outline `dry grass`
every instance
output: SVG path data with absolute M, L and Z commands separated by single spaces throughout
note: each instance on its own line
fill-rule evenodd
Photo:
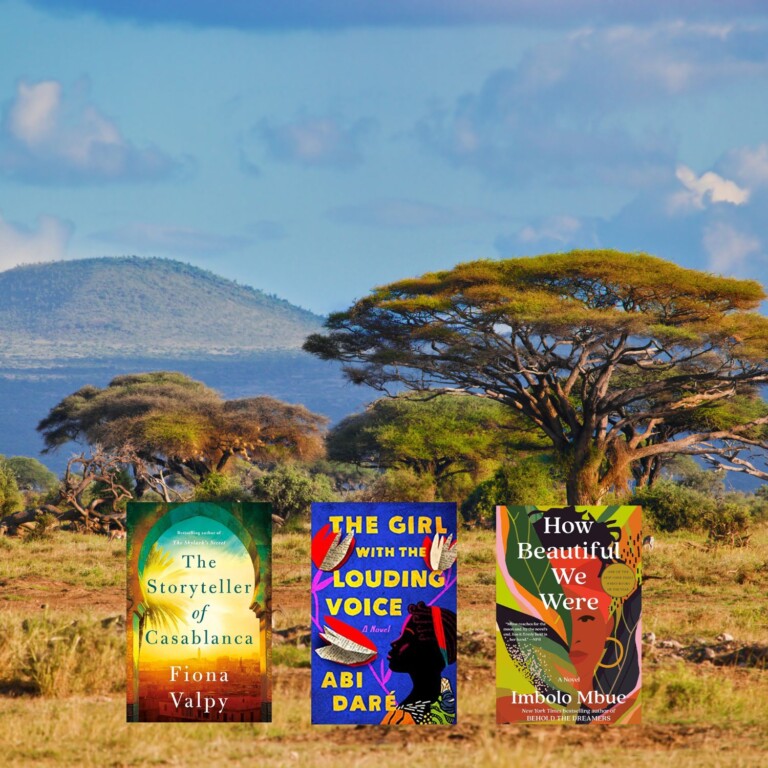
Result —
M 123 547 L 102 539 L 61 534 L 40 543 L 0 542 L 0 682 L 0 746 L 3 766 L 183 766 L 209 763 L 297 765 L 307 768 L 341 762 L 347 768 L 365 768 L 400 763 L 411 766 L 454 765 L 570 768 L 614 764 L 621 749 L 621 760 L 670 768 L 762 767 L 768 744 L 768 672 L 657 660 L 645 665 L 644 726 L 620 728 L 496 727 L 494 721 L 494 661 L 491 655 L 459 658 L 459 724 L 452 728 L 310 727 L 309 650 L 294 646 L 275 646 L 274 723 L 258 725 L 126 724 L 122 688 L 124 640 L 113 626 L 102 627 L 102 618 L 121 614 L 124 606 Z M 657 547 L 646 559 L 647 583 L 645 593 L 645 628 L 662 637 L 711 639 L 724 630 L 743 640 L 768 643 L 768 528 L 756 529 L 749 549 L 704 552 L 702 539 L 688 536 L 657 537 Z M 462 533 L 459 597 L 459 631 L 494 632 L 494 535 L 489 531 Z M 273 582 L 278 627 L 309 624 L 309 535 L 292 531 L 275 537 Z M 47 606 L 40 609 L 39 585 Z
M 0 539 L 0 582 L 10 578 L 23 578 L 31 577 L 37 580 L 55 580 L 75 586 L 100 588 L 125 585 L 124 561 L 125 545 L 120 542 L 109 542 L 105 536 L 88 536 L 58 531 L 52 538 L 29 542 L 16 538 Z
M 741 641 L 768 643 L 768 526 L 754 527 L 750 547 L 740 548 L 722 547 L 703 550 L 704 539 L 690 534 L 680 534 L 658 538 L 654 551 L 646 554 L 644 566 L 647 581 L 644 590 L 644 629 L 665 637 L 671 636 L 683 641 L 701 637 L 708 640 L 722 632 L 728 632 Z
M 77 694 L 112 693 L 124 690 L 125 639 L 122 627 L 104 623 L 88 615 L 72 620 L 46 612 L 41 615 L 24 619 L 8 613 L 0 613 L 0 695 L 11 695 L 25 693 L 62 698 Z

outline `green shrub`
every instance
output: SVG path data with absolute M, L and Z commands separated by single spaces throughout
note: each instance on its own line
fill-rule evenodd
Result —
M 708 514 L 703 520 L 704 526 L 709 534 L 709 540 L 714 543 L 726 543 L 737 544 L 741 543 L 749 527 L 750 517 L 749 507 L 741 501 L 726 501 L 718 505 L 713 513 Z
M 365 489 L 358 496 L 358 500 L 370 502 L 427 502 L 434 501 L 436 497 L 436 491 L 434 477 L 429 474 L 419 474 L 409 468 L 387 470 L 381 474 Z
M 59 482 L 55 474 L 35 458 L 24 456 L 14 456 L 5 459 L 5 465 L 12 470 L 16 478 L 18 486 L 22 491 L 46 492 L 57 489 Z
M 25 537 L 25 541 L 38 541 L 49 538 L 58 526 L 58 520 L 56 516 L 49 512 L 38 512 L 35 518 L 35 527 L 29 531 Z
M 631 503 L 642 505 L 648 519 L 656 530 L 670 532 L 682 529 L 692 529 L 703 528 L 707 519 L 713 519 L 717 513 L 717 501 L 712 497 L 698 490 L 663 478 L 652 486 L 637 489 L 631 499 Z
M 249 499 L 249 494 L 240 484 L 235 478 L 218 472 L 211 472 L 200 484 L 195 487 L 194 494 L 195 501 L 243 501 Z
M 465 522 L 493 525 L 495 518 L 495 509 L 497 505 L 556 505 L 565 503 L 565 490 L 557 475 L 557 469 L 547 457 L 528 457 L 513 464 L 501 468 L 489 479 L 479 484 L 463 504 L 461 510 Z
M 256 479 L 251 487 L 254 499 L 271 502 L 274 513 L 286 521 L 308 515 L 311 502 L 336 501 L 337 497 L 330 479 L 322 474 L 313 475 L 305 469 L 295 465 L 280 465 L 270 472 Z
M 18 486 L 15 475 L 12 469 L 8 467 L 4 459 L 0 458 L 0 518 L 21 510 L 23 506 L 23 498 Z

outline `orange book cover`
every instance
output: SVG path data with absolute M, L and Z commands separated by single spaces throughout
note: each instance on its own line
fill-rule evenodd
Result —
M 271 722 L 271 509 L 268 503 L 129 503 L 127 514 L 127 666 L 127 722 Z

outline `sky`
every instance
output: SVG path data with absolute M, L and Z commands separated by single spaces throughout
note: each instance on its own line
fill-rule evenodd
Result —
M 622 2 L 615 0 L 284 0 L 277 2 L 189 0 L 0 0 L 0 271 L 23 263 L 131 254 L 179 259 L 264 290 L 321 314 L 344 309 L 376 285 L 481 258 L 500 258 L 595 247 L 648 252 L 693 268 L 768 281 L 768 3 L 751 0 L 678 0 Z

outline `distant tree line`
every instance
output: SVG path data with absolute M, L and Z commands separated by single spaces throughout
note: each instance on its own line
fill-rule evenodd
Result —
M 644 255 L 585 251 L 529 258 L 474 262 L 385 286 L 327 321 L 328 334 L 310 336 L 304 348 L 321 358 L 343 361 L 349 380 L 385 392 L 394 384 L 401 392 L 385 396 L 328 430 L 325 417 L 266 396 L 227 400 L 202 383 L 170 371 L 119 376 L 103 388 L 87 386 L 62 399 L 38 425 L 48 452 L 77 441 L 90 449 L 71 459 L 63 480 L 55 485 L 26 459 L 0 463 L 0 511 L 16 510 L 24 493 L 87 528 L 117 525 L 125 499 L 269 499 L 279 517 L 290 522 L 306 515 L 311 500 L 459 500 L 467 523 L 488 524 L 497 503 L 589 504 L 624 501 L 643 503 L 658 530 L 701 527 L 726 537 L 765 514 L 765 493 L 741 495 L 725 492 L 724 473 L 730 470 L 768 479 L 762 466 L 768 446 L 768 407 L 759 390 L 768 380 L 768 320 L 754 311 L 766 295 L 756 282 L 712 276 Z

